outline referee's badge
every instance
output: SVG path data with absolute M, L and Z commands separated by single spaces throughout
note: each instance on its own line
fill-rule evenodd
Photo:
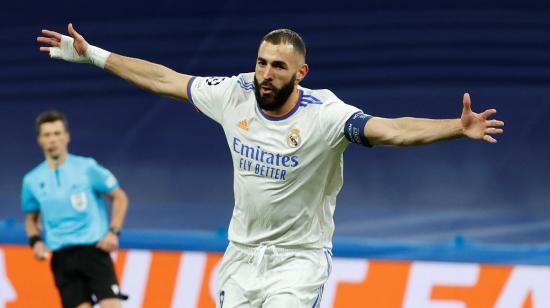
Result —
M 301 141 L 300 130 L 299 130 L 295 128 L 293 129 L 291 129 L 291 130 L 287 137 L 287 143 L 290 147 L 294 148 L 298 147 L 301 143 Z
M 85 192 L 79 192 L 71 195 L 70 200 L 73 208 L 77 211 L 82 212 L 86 210 L 87 206 L 87 196 Z

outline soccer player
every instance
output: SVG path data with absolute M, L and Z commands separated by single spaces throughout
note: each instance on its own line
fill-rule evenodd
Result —
M 101 308 L 114 308 L 121 307 L 120 299 L 127 298 L 120 292 L 110 253 L 118 248 L 120 230 L 123 224 L 128 205 L 128 198 L 111 172 L 98 164 L 94 159 L 68 154 L 68 146 L 70 139 L 66 117 L 61 113 L 54 111 L 46 111 L 37 117 L 36 124 L 38 143 L 44 152 L 45 160 L 24 176 L 22 188 L 22 207 L 26 215 L 25 228 L 35 257 L 39 260 L 47 260 L 52 250 L 51 266 L 56 286 L 60 294 L 62 305 L 66 308 L 91 308 L 94 302 L 99 302 Z M 104 202 L 100 197 L 105 193 L 112 201 L 112 217 L 109 225 Z
M 406 146 L 427 144 L 465 136 L 492 143 L 497 142 L 492 135 L 502 133 L 503 122 L 489 119 L 497 110 L 491 109 L 479 114 L 472 112 L 469 94 L 464 94 L 461 118 L 446 120 L 438 120 L 414 118 L 381 118 L 368 115 L 354 106 L 346 104 L 329 90 L 311 90 L 298 85 L 308 74 L 305 43 L 297 33 L 284 29 L 272 31 L 263 38 L 260 44 L 254 73 L 245 73 L 230 77 L 200 77 L 181 74 L 161 65 L 112 53 L 91 45 L 69 23 L 67 36 L 45 29 L 36 41 L 50 45 L 39 49 L 52 57 L 72 62 L 91 63 L 152 92 L 189 102 L 207 116 L 222 125 L 233 160 L 234 176 L 235 206 L 229 228 L 229 244 L 218 272 L 217 307 L 317 307 L 320 303 L 324 285 L 330 273 L 332 238 L 334 229 L 333 216 L 337 195 L 342 185 L 342 155 L 348 144 L 353 143 L 369 146 L 386 145 Z

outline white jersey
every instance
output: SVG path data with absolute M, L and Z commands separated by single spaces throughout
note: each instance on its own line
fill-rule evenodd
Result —
M 345 123 L 353 114 L 359 112 L 358 108 L 344 103 L 328 90 L 312 90 L 300 87 L 298 101 L 294 108 L 282 117 L 270 117 L 258 107 L 254 90 L 254 72 L 231 77 L 194 77 L 188 84 L 189 99 L 200 111 L 222 125 L 232 157 L 234 169 L 234 190 L 235 204 L 229 228 L 229 240 L 244 245 L 268 244 L 284 247 L 309 248 L 331 248 L 334 229 L 333 215 L 337 196 L 343 182 L 343 152 L 349 143 L 344 134 Z

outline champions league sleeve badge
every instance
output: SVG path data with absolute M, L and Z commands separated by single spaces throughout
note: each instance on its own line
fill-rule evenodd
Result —
M 206 83 L 211 86 L 217 85 L 221 83 L 227 77 L 209 77 L 206 79 Z
M 295 128 L 293 130 L 292 128 L 287 137 L 287 143 L 290 147 L 294 148 L 298 147 L 301 143 L 301 141 L 300 130 Z

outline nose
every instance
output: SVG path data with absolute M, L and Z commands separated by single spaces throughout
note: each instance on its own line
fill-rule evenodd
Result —
M 46 137 L 46 142 L 49 144 L 53 144 L 57 142 L 57 138 L 54 137 L 56 136 L 50 136 L 52 135 Z
M 271 66 L 269 65 L 267 65 L 264 71 L 263 76 L 264 80 L 269 80 L 269 81 L 273 80 L 273 70 Z

